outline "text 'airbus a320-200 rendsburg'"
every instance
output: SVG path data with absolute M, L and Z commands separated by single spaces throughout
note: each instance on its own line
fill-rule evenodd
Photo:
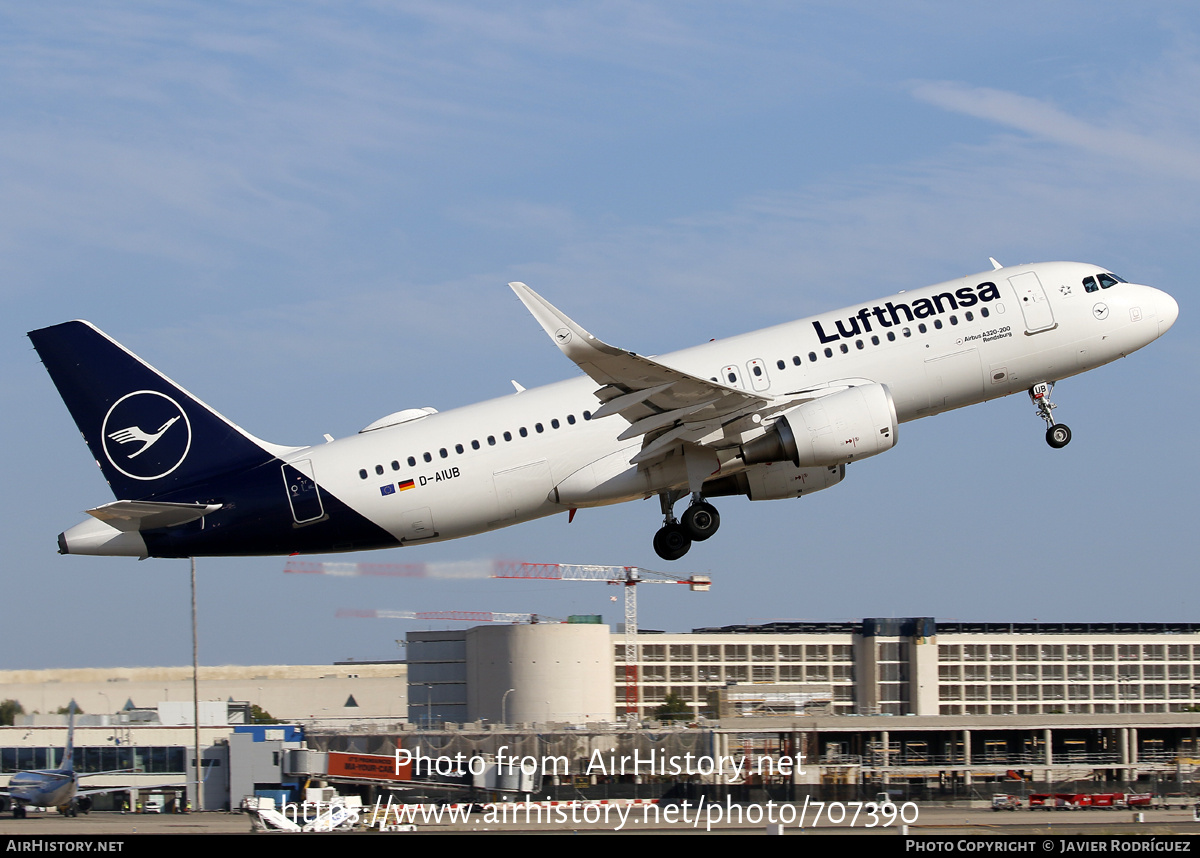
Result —
M 227 420 L 86 322 L 66 322 L 29 335 L 118 500 L 88 511 L 91 518 L 59 535 L 61 553 L 169 557 L 319 553 L 383 548 L 453 539 L 575 509 L 659 496 L 664 523 L 653 539 L 658 555 L 672 561 L 717 531 L 720 516 L 707 499 L 732 494 L 759 500 L 799 497 L 841 482 L 847 464 L 893 448 L 900 423 L 1025 390 L 1036 405 L 1052 448 L 1068 444 L 1071 430 L 1054 420 L 1049 394 L 1055 381 L 1104 365 L 1154 341 L 1175 322 L 1179 308 L 1170 294 L 1130 283 L 1095 265 L 1062 262 L 1003 267 L 993 261 L 995 270 L 650 359 L 600 341 L 521 282 L 509 285 L 561 350 L 588 376 L 441 413 L 426 407 L 395 412 L 352 436 L 305 448 L 264 443 Z M 672 510 L 687 495 L 692 501 L 678 520 Z

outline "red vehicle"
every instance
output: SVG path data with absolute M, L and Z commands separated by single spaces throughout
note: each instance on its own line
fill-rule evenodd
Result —
M 1029 810 L 1040 809 L 1051 810 L 1054 806 L 1053 796 L 1048 794 L 1030 794 L 1029 799 Z
M 1092 798 L 1091 794 L 1081 793 L 1055 793 L 1054 798 L 1056 808 L 1075 810 L 1092 806 Z

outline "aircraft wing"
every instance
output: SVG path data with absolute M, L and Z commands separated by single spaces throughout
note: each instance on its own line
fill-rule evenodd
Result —
M 189 781 L 173 781 L 169 782 L 146 784 L 139 783 L 135 788 L 128 785 L 87 788 L 79 787 L 75 793 L 80 796 L 88 796 L 113 793 L 114 792 L 127 792 L 134 788 L 141 790 L 184 788 L 189 785 Z M 87 773 L 84 777 L 90 777 L 103 774 L 113 774 L 118 772 Z
M 673 369 L 647 357 L 609 345 L 594 336 L 523 283 L 515 282 L 508 284 L 563 353 L 601 386 L 596 393 L 602 404 L 592 415 L 593 419 L 619 414 L 631 424 L 619 437 L 621 441 L 643 436 L 643 447 L 630 463 L 643 463 L 664 455 L 687 442 L 716 448 L 735 445 L 742 430 L 752 428 L 753 423 L 737 424 L 776 410 L 783 404 L 773 397 L 756 394 Z

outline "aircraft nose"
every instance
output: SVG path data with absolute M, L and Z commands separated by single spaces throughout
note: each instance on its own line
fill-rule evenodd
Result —
M 1159 292 L 1157 309 L 1159 320 L 1160 335 L 1170 328 L 1178 318 L 1179 310 L 1177 301 L 1171 296 L 1164 292 Z

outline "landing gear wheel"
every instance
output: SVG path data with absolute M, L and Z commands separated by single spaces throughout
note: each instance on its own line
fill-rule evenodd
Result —
M 653 545 L 656 552 L 663 560 L 673 561 L 679 559 L 687 553 L 691 546 L 692 540 L 684 526 L 678 523 L 670 523 L 662 527 L 655 535 Z
M 681 522 L 691 539 L 695 541 L 704 541 L 714 535 L 720 526 L 720 516 L 716 508 L 704 501 L 691 504 L 684 513 Z
M 1064 424 L 1056 424 L 1049 427 L 1046 434 L 1046 440 L 1050 447 L 1057 449 L 1064 448 L 1071 440 L 1072 436 L 1070 428 Z

